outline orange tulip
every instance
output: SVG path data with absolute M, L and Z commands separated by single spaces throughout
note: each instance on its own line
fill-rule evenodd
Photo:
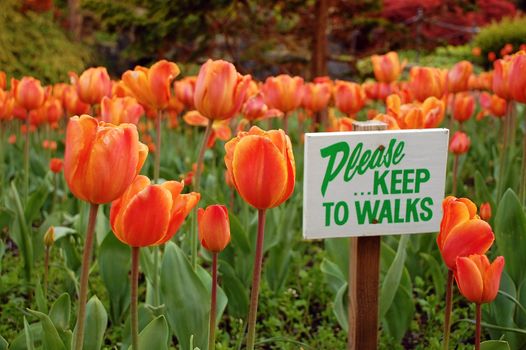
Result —
M 110 123 L 117 125 L 124 123 L 131 123 L 137 125 L 140 118 L 145 112 L 143 107 L 132 97 L 126 97 L 122 98 L 116 97 L 110 98 L 104 97 L 101 102 L 101 120 Z
M 0 90 L 0 121 L 8 120 L 12 119 L 13 115 L 12 113 L 14 107 L 15 101 L 10 92 L 5 91 L 1 89 Z
M 458 155 L 466 153 L 469 150 L 470 146 L 470 139 L 464 132 L 458 131 L 453 135 L 453 136 L 450 141 L 449 147 L 449 151 L 453 153 Z
M 44 102 L 45 96 L 45 92 L 41 85 L 40 81 L 34 78 L 30 77 L 24 77 L 19 81 L 12 79 L 11 83 L 11 87 L 17 104 L 26 110 L 31 110 L 39 108 Z
M 177 76 L 180 72 L 179 68 L 175 63 L 164 60 L 160 60 L 148 68 L 140 66 L 136 66 L 134 70 L 129 70 L 124 73 L 122 77 L 123 82 L 128 94 L 135 98 L 146 109 L 159 110 L 164 109 L 168 106 L 171 97 L 170 88 L 170 81 Z
M 510 100 L 511 98 L 509 87 L 509 82 L 511 63 L 512 65 L 511 59 L 499 59 L 494 62 L 494 67 L 492 87 L 494 93 L 503 99 Z
M 396 119 L 390 115 L 379 113 L 381 114 L 377 114 L 373 119 L 374 120 L 381 121 L 387 124 L 388 126 L 388 130 L 398 130 L 401 128 L 400 127 Z
M 454 119 L 461 123 L 467 121 L 472 115 L 474 111 L 475 107 L 475 101 L 473 96 L 469 93 L 457 93 L 454 98 L 453 115 Z
M 266 209 L 276 207 L 289 198 L 294 189 L 295 181 L 295 165 L 290 138 L 281 130 L 264 131 L 254 125 L 248 132 L 239 132 L 237 136 L 225 144 L 226 153 L 225 158 L 226 167 L 235 186 L 241 197 L 252 206 L 258 209 Z
M 484 221 L 489 221 L 490 217 L 491 219 L 492 213 L 491 206 L 489 202 L 485 202 L 480 205 L 480 215 L 481 219 L 486 220 Z
M 54 173 L 59 173 L 62 171 L 63 167 L 63 160 L 59 158 L 51 158 L 50 161 L 49 166 L 50 170 Z
M 424 128 L 435 128 L 439 126 L 443 120 L 445 116 L 445 103 L 441 100 L 435 97 L 428 97 L 423 103 L 421 107 L 423 111 L 424 115 Z
M 194 94 L 197 77 L 193 76 L 190 76 L 174 82 L 174 91 L 175 97 L 181 101 L 187 109 L 191 110 L 195 109 L 194 100 Z
M 381 82 L 390 83 L 398 79 L 402 71 L 403 67 L 399 62 L 398 53 L 391 51 L 384 55 L 375 55 L 371 56 L 373 67 L 374 74 L 377 81 Z
M 247 99 L 243 106 L 241 111 L 244 118 L 248 120 L 253 121 L 275 117 L 280 117 L 284 114 L 280 110 L 276 109 L 269 109 L 265 102 L 263 97 L 261 93 L 257 93 L 257 94 Z
M 352 115 L 356 113 L 362 109 L 365 104 L 366 100 L 366 96 L 363 88 L 359 84 L 345 81 L 337 80 L 334 87 L 334 99 L 336 107 L 341 111 L 348 114 Z
M 384 100 L 393 93 L 393 88 L 392 84 L 380 82 L 381 83 L 375 82 L 367 82 L 362 84 L 362 87 L 365 93 L 367 98 L 373 100 Z
M 222 120 L 232 118 L 241 109 L 249 83 L 251 79 L 250 75 L 244 76 L 239 74 L 233 64 L 222 60 L 213 61 L 209 59 L 206 63 L 201 66 L 196 82 L 194 97 L 194 103 L 196 108 L 201 114 L 209 119 L 218 120 Z
M 0 89 L 2 90 L 6 88 L 7 79 L 6 78 L 6 73 L 4 71 L 0 71 Z
M 306 109 L 312 112 L 318 112 L 326 107 L 331 97 L 331 87 L 330 83 L 306 83 L 303 87 L 303 95 L 302 106 Z
M 78 95 L 77 89 L 73 86 L 67 86 L 64 90 L 63 95 L 63 99 L 65 108 L 68 116 L 80 115 L 88 113 L 90 108 L 90 105 L 81 101 Z
M 304 82 L 303 78 L 297 76 L 293 77 L 285 74 L 282 74 L 275 77 L 268 77 L 261 89 L 266 104 L 271 108 L 275 108 L 285 113 L 292 111 L 298 108 L 302 101 L 304 90 L 302 89 Z
M 513 57 L 510 69 L 509 77 L 509 92 L 513 100 L 523 103 L 526 103 L 526 79 L 525 75 L 526 69 L 526 55 L 522 51 Z
M 507 105 L 507 101 L 494 94 L 490 94 L 486 92 L 482 92 L 479 97 L 479 101 L 482 107 L 496 117 L 502 117 L 506 115 Z
M 504 257 L 500 256 L 495 259 L 493 263 L 490 263 L 486 255 L 474 254 L 467 257 L 458 257 L 456 260 L 456 267 L 455 278 L 460 291 L 463 296 L 470 301 L 479 304 L 491 302 L 496 298 L 499 288 L 502 273 L 505 263 Z
M 210 205 L 206 209 L 199 208 L 198 212 L 199 240 L 204 248 L 213 253 L 218 253 L 225 249 L 230 241 L 230 226 L 228 212 L 226 206 L 222 205 Z
M 121 197 L 112 202 L 110 213 L 110 223 L 115 236 L 124 243 L 133 247 L 142 247 L 162 244 L 171 239 L 181 226 L 189 213 L 196 205 L 201 195 L 194 192 L 187 194 L 181 194 L 183 184 L 176 181 L 167 181 L 159 185 L 152 185 L 150 181 L 146 176 L 138 175 L 126 190 Z
M 108 203 L 121 196 L 139 172 L 146 158 L 148 150 L 146 146 L 138 141 L 138 133 L 134 124 L 124 124 L 117 126 L 103 122 L 99 122 L 86 114 L 80 117 L 75 116 L 70 119 L 67 128 L 65 144 L 64 176 L 72 193 L 78 198 L 94 204 Z
M 112 83 L 105 67 L 92 67 L 84 71 L 79 77 L 76 85 L 79 97 L 83 102 L 92 105 L 99 104 L 104 96 L 110 96 L 111 94 Z
M 443 209 L 443 216 L 440 227 L 440 231 L 436 241 L 445 263 L 450 270 L 455 270 L 456 257 L 460 256 L 465 256 L 473 254 L 484 254 L 491 246 L 494 240 L 494 235 L 489 224 L 482 220 L 480 220 L 476 214 L 477 208 L 473 202 L 466 198 L 458 198 L 451 196 L 445 198 L 442 205 Z
M 472 64 L 468 61 L 463 60 L 454 65 L 449 71 L 447 77 L 447 88 L 449 93 L 455 93 L 468 90 L 468 86 L 470 75 L 472 74 L 473 68 Z
M 413 67 L 410 72 L 410 78 L 411 92 L 418 101 L 422 101 L 431 96 L 441 99 L 445 92 L 446 84 L 447 71 L 442 69 L 426 67 Z

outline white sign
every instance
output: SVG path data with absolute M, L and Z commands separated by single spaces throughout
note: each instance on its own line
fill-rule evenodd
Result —
M 444 197 L 449 129 L 424 129 L 422 130 L 365 131 L 326 133 L 306 133 L 305 138 L 303 223 L 303 236 L 308 239 L 321 238 L 438 232 L 441 220 L 442 202 Z

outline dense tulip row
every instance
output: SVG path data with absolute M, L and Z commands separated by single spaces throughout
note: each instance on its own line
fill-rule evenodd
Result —
M 91 205 L 81 272 L 75 348 L 82 349 L 93 236 L 98 205 L 111 204 L 109 222 L 115 237 L 132 248 L 131 332 L 133 349 L 138 348 L 137 291 L 139 264 L 139 248 L 161 245 L 171 240 L 189 215 L 193 219 L 189 245 L 191 266 L 196 270 L 198 242 L 212 254 L 212 275 L 209 350 L 215 347 L 217 272 L 217 257 L 230 243 L 230 221 L 227 206 L 216 203 L 191 215 L 201 199 L 200 177 L 205 167 L 205 149 L 213 147 L 216 138 L 225 141 L 225 181 L 247 203 L 258 211 L 258 225 L 248 323 L 247 348 L 253 349 L 260 277 L 262 268 L 265 216 L 267 210 L 279 206 L 292 196 L 296 181 L 296 167 L 291 140 L 287 134 L 290 118 L 297 117 L 298 130 L 351 131 L 353 119 L 364 118 L 385 122 L 391 130 L 441 127 L 449 114 L 448 127 L 457 131 L 451 136 L 450 151 L 454 155 L 452 195 L 456 194 L 459 158 L 470 150 L 470 138 L 463 127 L 479 108 L 478 121 L 488 115 L 509 120 L 514 102 L 526 103 L 526 53 L 522 52 L 494 61 L 494 71 L 474 75 L 471 62 L 463 61 L 448 69 L 412 66 L 409 70 L 409 81 L 400 81 L 406 66 L 395 52 L 372 56 L 373 71 L 377 81 L 361 83 L 319 77 L 308 83 L 301 77 L 281 75 L 258 82 L 248 75 L 241 75 L 230 62 L 209 60 L 202 65 L 197 77 L 189 76 L 175 80 L 181 71 L 175 63 L 162 60 L 148 68 L 139 66 L 124 73 L 121 80 L 113 81 L 104 67 L 89 68 L 78 76 L 72 72 L 70 84 L 63 83 L 45 87 L 33 77 L 13 78 L 7 91 L 5 74 L 0 74 L 0 124 L 2 131 L 15 119 L 20 119 L 25 137 L 25 193 L 27 199 L 29 168 L 29 136 L 38 128 L 61 130 L 67 116 L 64 159 L 50 158 L 49 169 L 56 174 L 62 171 L 72 195 Z M 443 217 L 437 244 L 449 272 L 445 332 L 445 343 L 447 348 L 453 277 L 465 298 L 477 304 L 477 315 L 482 303 L 491 302 L 497 295 L 505 258 L 497 257 L 491 265 L 486 255 L 495 238 L 490 224 L 491 208 L 487 202 L 480 207 L 480 218 L 475 204 L 470 199 L 448 196 L 443 203 Z M 183 182 L 160 179 L 161 135 L 163 125 L 177 129 L 180 118 L 188 125 L 206 127 L 201 148 L 192 169 Z M 280 117 L 284 130 L 262 130 L 260 121 Z M 149 153 L 155 156 L 153 179 L 140 174 Z M 158 280 L 153 278 L 154 299 L 160 306 Z M 155 270 L 161 252 L 153 249 Z M 506 171 L 506 157 L 501 157 L 500 171 Z M 47 149 L 53 150 L 52 140 L 45 140 Z M 191 186 L 192 192 L 185 193 L 185 186 Z M 18 142 L 10 136 L 9 143 Z M 156 130 L 150 130 L 152 121 Z

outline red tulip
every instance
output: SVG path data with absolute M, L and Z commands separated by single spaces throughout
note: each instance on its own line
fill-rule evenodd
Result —
M 194 100 L 194 94 L 197 77 L 193 76 L 190 76 L 174 82 L 174 89 L 175 97 L 181 101 L 185 106 L 189 110 L 195 109 Z
M 11 83 L 11 87 L 17 104 L 26 110 L 31 110 L 39 108 L 44 102 L 45 96 L 45 92 L 41 85 L 39 80 L 31 77 L 24 77 L 19 81 L 12 79 Z
M 511 59 L 499 59 L 494 62 L 494 67 L 492 88 L 494 93 L 503 99 L 510 100 L 511 98 L 509 87 L 509 82 L 511 63 Z
M 442 98 L 446 89 L 446 83 L 447 71 L 441 69 L 428 67 L 413 67 L 410 72 L 410 78 L 411 92 L 418 101 L 422 101 L 431 96 L 438 98 Z
M 51 158 L 50 161 L 49 166 L 50 170 L 54 173 L 59 173 L 62 171 L 63 167 L 63 160 L 59 158 Z
M 330 83 L 306 83 L 303 87 L 303 95 L 302 106 L 306 109 L 312 112 L 318 112 L 326 107 L 331 97 L 331 87 Z
M 464 132 L 458 131 L 452 136 L 449 147 L 449 151 L 453 153 L 458 155 L 466 153 L 469 150 L 470 146 L 470 139 Z
M 371 56 L 373 67 L 374 74 L 377 81 L 381 82 L 390 83 L 398 79 L 402 71 L 403 67 L 399 62 L 398 53 L 391 51 L 384 55 L 375 55 Z
M 334 98 L 336 107 L 341 111 L 348 114 L 352 115 L 356 113 L 362 109 L 365 104 L 366 100 L 366 96 L 364 91 L 362 87 L 358 84 L 351 82 L 337 80 L 334 87 Z
M 230 241 L 230 226 L 227 208 L 223 205 L 210 205 L 206 209 L 199 208 L 198 211 L 199 239 L 204 248 L 213 253 L 222 252 Z
M 453 115 L 454 119 L 461 123 L 467 121 L 473 115 L 475 108 L 475 101 L 473 96 L 469 93 L 457 93 L 454 98 Z
M 473 68 L 472 64 L 468 61 L 463 60 L 454 65 L 449 71 L 447 77 L 447 85 L 448 93 L 455 93 L 464 91 L 468 90 L 469 77 L 472 74 Z
M 132 97 L 126 97 L 122 98 L 116 97 L 110 98 L 104 97 L 101 102 L 101 120 L 116 125 L 126 123 L 137 124 L 141 116 L 145 113 L 143 107 Z
M 492 213 L 491 206 L 489 202 L 485 202 L 480 205 L 480 215 L 481 219 L 486 220 L 484 221 L 489 221 L 490 217 L 491 219 Z
M 509 90 L 511 97 L 514 100 L 522 103 L 526 103 L 526 78 L 525 74 L 526 70 L 526 53 L 521 52 L 513 56 L 510 69 L 509 76 Z

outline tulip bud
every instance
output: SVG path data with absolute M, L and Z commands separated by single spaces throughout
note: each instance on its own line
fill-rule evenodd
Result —
M 463 60 L 454 65 L 448 72 L 447 79 L 448 93 L 455 93 L 468 90 L 468 86 L 469 78 L 473 70 L 472 64 L 468 61 Z
M 509 101 L 511 98 L 509 87 L 509 82 L 511 63 L 511 59 L 499 59 L 494 62 L 494 67 L 492 85 L 493 92 L 500 97 Z
M 126 97 L 122 98 L 116 97 L 112 98 L 104 97 L 101 102 L 101 120 L 116 125 L 126 123 L 137 124 L 140 118 L 145 112 L 143 107 L 132 97 Z
M 223 205 L 209 205 L 206 209 L 198 208 L 199 239 L 204 248 L 213 253 L 222 252 L 230 241 L 230 226 L 227 208 Z
M 55 239 L 54 232 L 54 226 L 50 226 L 46 232 L 43 239 L 44 239 L 44 242 L 45 246 L 50 247 L 54 244 Z
M 458 155 L 466 153 L 469 150 L 470 146 L 470 139 L 464 132 L 458 131 L 457 130 L 451 139 L 449 147 L 449 151 L 453 153 Z
M 59 173 L 62 171 L 63 167 L 63 160 L 59 158 L 51 158 L 50 161 L 49 166 L 50 170 L 54 173 Z
M 399 61 L 398 54 L 392 51 L 384 55 L 375 55 L 371 56 L 373 67 L 374 74 L 377 81 L 381 82 L 390 83 L 398 79 L 402 71 L 402 66 Z
M 303 86 L 303 95 L 302 106 L 306 109 L 312 112 L 318 112 L 326 107 L 331 97 L 331 87 L 330 83 L 308 83 Z
M 475 101 L 473 96 L 469 93 L 459 93 L 454 96 L 453 115 L 454 119 L 461 123 L 467 121 L 473 115 L 475 108 Z
M 358 84 L 351 82 L 337 80 L 334 87 L 334 92 L 333 90 L 335 104 L 338 109 L 344 113 L 352 115 L 356 113 L 362 109 L 365 104 L 366 100 L 366 96 L 364 91 L 362 87 Z
M 293 77 L 285 74 L 282 74 L 275 77 L 268 77 L 261 89 L 265 102 L 269 108 L 274 108 L 286 113 L 290 112 L 298 108 L 301 104 L 304 90 L 302 89 L 304 82 L 303 78 L 297 76 Z
M 413 67 L 410 72 L 410 78 L 411 92 L 418 101 L 422 101 L 431 96 L 441 99 L 445 92 L 446 86 L 447 71 L 436 68 L 426 67 Z
M 484 220 L 488 222 L 492 215 L 492 211 L 491 206 L 489 202 L 485 202 L 480 205 L 480 218 Z

